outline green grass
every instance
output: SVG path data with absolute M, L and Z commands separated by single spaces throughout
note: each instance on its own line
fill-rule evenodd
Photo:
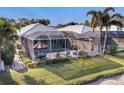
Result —
M 33 69 L 29 69 L 24 71 L 17 72 L 17 71 L 12 70 L 8 73 L 9 72 L 0 73 L 0 84 L 78 84 L 75 82 L 80 82 L 85 81 L 92 80 L 92 79 L 97 77 L 98 76 L 103 75 L 116 73 L 124 71 L 124 59 L 112 60 L 114 58 L 118 58 L 115 56 L 107 56 L 104 58 L 100 57 L 86 58 L 85 59 L 83 58 L 76 60 L 63 62 L 41 66 L 41 67 Z
M 59 76 L 65 80 L 75 79 L 76 78 L 90 74 L 95 73 L 106 70 L 114 68 L 121 67 L 122 65 L 109 60 L 107 60 L 103 58 L 99 57 L 97 57 L 93 58 L 81 59 L 68 62 L 54 64 L 45 66 L 46 69 L 53 73 L 54 73 Z

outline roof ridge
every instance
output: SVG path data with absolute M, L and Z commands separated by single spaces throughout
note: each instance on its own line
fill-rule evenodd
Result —
M 34 28 L 39 25 L 39 23 L 35 23 L 37 24 L 35 25 L 22 34 L 21 35 L 21 36 L 28 32 Z M 33 25 L 32 23 L 31 25 Z

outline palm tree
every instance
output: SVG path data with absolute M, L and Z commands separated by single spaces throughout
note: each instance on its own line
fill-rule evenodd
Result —
M 112 15 L 111 16 L 108 12 L 111 10 L 114 12 L 115 11 L 114 8 L 107 8 L 102 12 L 104 13 L 103 18 L 104 23 L 103 21 L 105 28 L 106 26 L 106 29 L 104 39 L 103 47 L 102 54 L 104 54 L 106 49 L 107 39 L 108 37 L 108 33 L 109 29 L 107 28 L 109 28 L 113 25 L 115 25 L 121 28 L 122 26 L 122 25 L 121 21 L 117 20 L 118 19 L 122 18 L 122 16 L 118 13 L 116 13 Z
M 117 13 L 112 15 L 111 17 L 109 13 L 110 11 L 115 12 L 114 8 L 110 7 L 107 8 L 106 8 L 102 11 L 90 11 L 87 13 L 87 17 L 88 15 L 92 15 L 91 27 L 93 27 L 93 32 L 94 30 L 94 28 L 98 26 L 99 28 L 99 32 L 100 30 L 99 34 L 98 49 L 98 51 L 100 55 L 103 54 L 104 54 L 106 46 L 107 37 L 108 31 L 108 27 L 109 29 L 111 25 L 123 26 L 122 25 L 120 22 L 121 21 L 116 20 L 117 18 L 121 18 L 121 15 Z M 103 32 L 102 29 L 104 27 L 106 27 L 106 30 L 104 38 L 104 43 L 102 48 L 102 36 L 103 38 L 102 33 Z
M 92 11 L 94 10 L 90 11 L 87 13 L 87 17 L 88 15 L 92 15 L 91 27 L 93 28 L 93 32 L 94 32 L 94 28 L 97 26 L 99 26 L 100 31 L 99 34 L 98 48 L 98 51 L 100 55 L 101 53 L 101 36 L 103 25 L 102 21 L 102 17 L 103 13 L 100 11 Z
M 2 61 L 1 56 L 2 49 L 9 47 L 8 46 L 7 42 L 11 43 L 12 41 L 13 40 L 9 38 L 13 35 L 12 34 L 16 33 L 12 25 L 8 20 L 4 18 L 0 18 L 0 61 L 1 59 Z

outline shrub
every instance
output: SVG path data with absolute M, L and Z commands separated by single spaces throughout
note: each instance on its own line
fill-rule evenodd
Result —
M 16 46 L 17 49 L 21 49 L 21 45 L 17 43 Z
M 66 54 L 66 57 L 69 58 L 71 57 L 70 52 L 69 50 Z
M 35 61 L 31 61 L 33 62 L 27 64 L 29 68 L 35 68 L 40 66 L 40 63 Z
M 112 55 L 116 54 L 117 52 L 117 47 L 115 46 L 110 46 L 107 50 L 107 54 Z
M 21 51 L 19 51 L 19 55 L 20 55 L 22 59 L 25 64 L 31 63 L 31 61 L 25 53 Z
M 50 59 L 52 60 L 47 60 L 46 63 L 47 64 L 59 63 L 64 62 L 69 62 L 69 59 Z
M 15 53 L 15 49 L 14 44 L 10 42 L 6 42 L 7 46 L 8 47 L 3 47 L 2 49 L 2 53 L 1 57 L 3 60 L 6 66 L 7 65 L 12 65 L 14 58 Z
M 24 57 L 22 58 L 24 63 L 26 64 L 31 63 L 31 60 L 28 58 Z
M 79 51 L 78 54 L 80 57 L 87 57 L 89 55 L 84 51 Z
M 61 55 L 59 51 L 56 55 L 57 60 L 58 59 L 61 59 Z

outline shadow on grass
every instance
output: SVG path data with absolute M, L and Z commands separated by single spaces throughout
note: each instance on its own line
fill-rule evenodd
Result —
M 44 80 L 38 80 L 40 81 L 34 80 L 36 79 L 28 75 L 24 75 L 24 82 L 25 80 L 26 84 L 31 85 L 47 85 Z
M 81 69 L 74 65 L 73 66 L 77 68 L 75 69 L 76 68 L 72 69 L 68 69 L 70 68 L 65 69 L 65 73 L 66 72 L 68 71 L 68 75 L 64 75 L 64 73 L 61 73 L 59 70 L 59 68 L 62 68 L 60 67 L 65 68 L 67 68 L 63 66 L 66 65 L 66 63 L 61 66 L 61 64 L 59 65 L 55 65 L 55 68 L 53 65 L 52 68 L 49 64 L 49 66 L 44 66 L 44 68 L 53 73 L 59 76 L 65 80 L 68 80 L 77 78 L 83 76 L 88 75 L 102 71 L 111 69 L 120 67 L 123 65 L 119 64 L 118 64 L 114 62 L 110 61 L 110 63 L 108 63 L 109 60 L 102 59 L 102 62 L 106 63 L 107 61 L 107 64 L 104 64 L 93 67 L 94 68 Z M 95 59 L 97 62 L 101 60 L 99 59 L 98 61 L 98 58 Z M 91 60 L 93 60 L 92 58 Z
M 122 59 L 124 59 L 124 56 L 120 55 L 115 55 L 115 57 Z
M 26 68 L 22 70 L 15 70 L 20 73 L 28 72 L 28 68 Z
M 0 75 L 0 85 L 19 85 L 17 84 L 19 83 L 14 80 L 13 79 L 11 76 L 11 73 L 9 72 L 1 72 Z

